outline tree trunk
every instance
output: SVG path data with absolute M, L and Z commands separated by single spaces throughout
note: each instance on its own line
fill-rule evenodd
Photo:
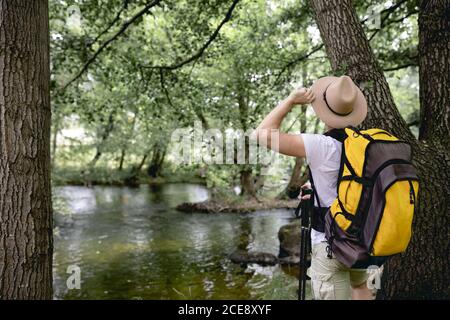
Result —
M 122 147 L 121 152 L 119 163 L 119 166 L 118 171 L 122 171 L 123 169 L 123 165 L 125 157 L 126 152 L 124 148 L 123 149 Z
M 113 129 L 114 129 L 114 125 L 115 111 L 112 111 L 108 118 L 108 121 L 101 134 L 101 139 L 98 145 L 97 146 L 96 153 L 93 158 L 88 164 L 88 168 L 94 168 L 97 162 L 100 158 L 103 153 L 103 151 L 104 145 Z
M 244 165 L 243 169 L 240 172 L 241 196 L 242 195 L 247 195 L 252 197 L 256 197 L 256 194 L 255 185 L 252 172 L 252 168 L 248 165 Z
M 46 0 L 20 0 L 14 1 L 0 0 L 0 161 L 0 299 L 52 299 L 52 215 L 50 173 L 50 120 L 51 116 L 49 88 L 49 31 L 48 4 Z
M 154 152 L 153 153 L 152 158 L 148 167 L 147 172 L 148 176 L 154 178 L 158 177 L 166 154 L 166 150 L 160 150 L 159 148 L 155 148 Z
M 261 189 L 263 188 L 266 180 L 267 175 L 262 172 L 268 169 L 269 165 L 256 165 L 256 172 L 254 180 L 255 181 L 254 184 L 255 193 L 256 193 Z
M 129 144 L 126 144 L 121 147 L 121 153 L 119 162 L 119 166 L 118 170 L 121 171 L 123 170 L 123 167 L 125 159 L 126 154 L 129 146 L 127 145 Z M 137 112 L 134 112 L 134 115 L 132 120 L 130 133 L 125 136 L 127 142 L 133 135 L 135 130 L 136 120 L 137 116 L 138 116 Z
M 431 0 L 429 1 L 421 1 L 419 13 L 419 66 L 420 86 L 421 124 L 419 132 L 419 139 L 425 141 L 430 144 L 435 144 L 447 148 L 450 144 L 449 112 L 450 110 L 449 98 L 450 92 L 450 48 L 449 44 L 450 34 L 450 0 Z
M 301 181 L 300 181 L 303 165 L 304 167 L 305 158 L 300 158 L 298 156 L 295 160 L 295 164 L 289 181 L 285 189 L 282 193 L 279 198 L 288 198 L 292 199 L 297 197 L 301 188 Z
M 142 169 L 142 168 L 144 165 L 147 159 L 148 155 L 148 153 L 146 153 L 142 158 L 141 162 L 138 165 L 135 169 L 138 174 Z
M 241 195 L 245 195 L 256 198 L 255 180 L 253 176 L 253 170 L 252 166 L 248 164 L 249 160 L 249 153 L 250 149 L 249 138 L 245 136 L 244 150 L 245 158 L 245 163 L 240 171 Z M 247 131 L 248 111 L 248 96 L 245 95 L 241 88 L 239 88 L 237 99 L 239 110 L 241 129 L 245 132 Z
M 129 186 L 138 187 L 139 185 L 139 179 L 138 177 L 148 157 L 149 151 L 147 151 L 143 156 L 140 162 L 137 166 L 132 166 L 132 167 L 129 174 L 124 180 L 125 185 Z
M 316 20 L 334 72 L 338 74 L 347 74 L 361 87 L 369 105 L 368 116 L 362 127 L 377 127 L 384 128 L 412 144 L 415 156 L 414 160 L 420 179 L 419 205 L 413 224 L 413 237 L 408 249 L 404 254 L 392 258 L 385 266 L 379 298 L 391 299 L 418 298 L 437 298 L 442 299 L 449 296 L 448 289 L 448 196 L 450 189 L 448 182 L 450 178 L 448 157 L 433 146 L 420 143 L 414 138 L 396 107 L 385 78 L 375 58 L 350 0 L 312 0 L 311 3 L 316 16 Z M 443 105 L 449 106 L 448 98 Z

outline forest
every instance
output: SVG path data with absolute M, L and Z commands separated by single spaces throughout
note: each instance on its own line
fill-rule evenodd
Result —
M 214 135 L 235 137 L 256 128 L 265 116 L 296 87 L 310 87 L 316 79 L 329 75 L 349 75 L 362 91 L 368 103 L 368 115 L 360 129 L 382 128 L 411 144 L 421 186 L 417 211 L 414 216 L 412 239 L 407 251 L 389 260 L 384 267 L 377 299 L 448 299 L 450 295 L 448 274 L 450 165 L 450 78 L 450 0 L 0 0 L 0 299 L 296 299 L 298 266 L 279 259 L 288 228 L 296 220 L 292 212 L 298 203 L 297 194 L 309 177 L 305 159 L 267 153 L 268 161 L 249 162 L 249 140 L 244 137 L 242 146 L 233 143 L 221 162 L 215 162 L 206 155 Z M 282 124 L 281 131 L 292 133 L 323 133 L 326 129 L 309 106 L 296 106 Z M 277 262 L 238 264 L 229 259 L 237 252 L 262 252 L 257 259 L 273 259 Z M 181 154 L 178 133 L 184 145 L 189 144 L 188 156 Z

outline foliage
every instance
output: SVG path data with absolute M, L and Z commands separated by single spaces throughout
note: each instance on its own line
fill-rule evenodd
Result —
M 119 0 L 50 0 L 50 15 L 52 72 L 54 183 L 83 183 L 87 180 L 102 183 L 120 183 L 137 173 L 141 181 L 148 181 L 145 171 L 162 157 L 162 167 L 158 172 L 158 181 L 186 180 L 193 178 L 206 181 L 208 187 L 219 193 L 229 193 L 239 182 L 241 166 L 219 165 L 176 166 L 170 138 L 173 129 L 193 126 L 193 121 L 201 121 L 204 127 L 219 129 L 223 132 L 229 128 L 246 130 L 255 127 L 265 114 L 296 85 L 310 85 L 314 79 L 330 73 L 330 67 L 307 1 L 293 1 L 245 0 L 239 1 L 231 16 L 214 39 L 199 56 L 181 67 L 173 70 L 167 68 L 196 55 L 212 36 L 229 11 L 232 1 L 211 0 L 199 1 L 188 0 L 160 2 L 121 33 L 120 29 L 148 3 L 142 0 L 127 1 Z M 391 89 L 402 114 L 408 120 L 413 121 L 418 113 L 417 34 L 416 9 L 414 2 L 400 1 L 393 5 L 391 1 L 355 1 L 366 32 L 382 67 L 386 69 Z M 266 180 L 266 184 L 278 188 L 287 182 L 293 159 L 283 158 Z M 370 5 L 381 12 L 381 30 L 372 29 L 367 22 Z M 75 82 L 70 82 L 105 43 L 108 44 Z M 300 116 L 300 109 L 295 109 L 284 122 L 285 130 Z M 309 111 L 306 131 L 313 132 L 315 122 Z M 251 171 L 256 174 L 260 168 L 252 165 Z M 290 129 L 295 133 L 299 128 L 297 123 Z

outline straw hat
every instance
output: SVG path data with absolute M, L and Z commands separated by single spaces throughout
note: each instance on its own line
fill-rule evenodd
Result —
M 350 125 L 356 126 L 363 122 L 367 114 L 367 102 L 361 90 L 357 87 L 349 76 L 333 77 L 335 76 L 326 76 L 315 81 L 311 88 L 316 97 L 312 104 L 314 110 L 316 114 L 324 123 L 333 128 L 343 128 Z

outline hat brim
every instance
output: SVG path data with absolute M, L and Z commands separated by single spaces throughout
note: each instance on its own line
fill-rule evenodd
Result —
M 357 126 L 363 122 L 367 115 L 367 102 L 361 90 L 357 87 L 357 97 L 352 112 L 345 116 L 340 116 L 333 113 L 326 104 L 323 98 L 323 93 L 329 84 L 330 84 L 340 78 L 333 76 L 328 76 L 319 79 L 310 87 L 315 96 L 315 100 L 312 102 L 312 106 L 317 116 L 327 125 L 332 128 L 343 128 L 349 126 Z

